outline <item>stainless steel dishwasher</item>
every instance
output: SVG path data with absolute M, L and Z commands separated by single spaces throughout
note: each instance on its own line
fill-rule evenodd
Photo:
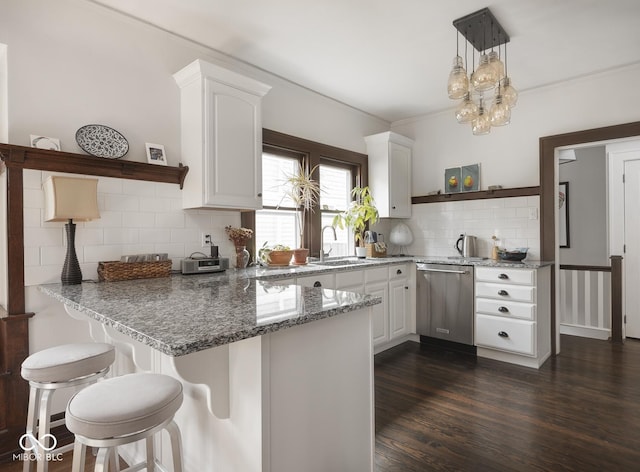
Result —
M 474 342 L 474 275 L 473 266 L 419 263 L 417 267 L 417 288 L 416 321 L 417 333 L 422 336 L 426 336 L 472 346 Z

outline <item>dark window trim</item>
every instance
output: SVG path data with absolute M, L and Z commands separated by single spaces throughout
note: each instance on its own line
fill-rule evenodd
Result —
M 368 155 L 293 136 L 264 128 L 262 132 L 263 140 L 263 150 L 271 148 L 288 153 L 293 157 L 305 156 L 311 168 L 322 163 L 337 165 L 343 165 L 357 170 L 354 174 L 354 185 L 366 186 L 368 182 Z M 308 226 L 305 231 L 307 245 L 310 250 L 310 256 L 318 257 L 320 249 L 321 211 L 315 211 L 307 218 Z M 255 211 L 241 213 L 241 226 L 255 230 Z M 254 255 L 256 251 L 254 238 L 247 249 Z

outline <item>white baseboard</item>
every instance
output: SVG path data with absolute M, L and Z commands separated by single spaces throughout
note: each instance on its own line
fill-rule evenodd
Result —
M 606 329 L 590 327 L 581 326 L 564 324 L 560 324 L 560 334 L 563 334 L 588 338 L 603 340 L 608 340 L 610 337 L 610 330 Z

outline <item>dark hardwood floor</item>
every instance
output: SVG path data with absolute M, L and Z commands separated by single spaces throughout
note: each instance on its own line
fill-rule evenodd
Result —
M 440 350 L 409 342 L 377 355 L 375 359 L 376 445 L 376 472 L 447 471 L 580 471 L 640 471 L 640 341 L 629 340 L 623 345 L 614 345 L 607 342 L 562 335 L 560 355 L 547 361 L 540 370 L 536 370 Z

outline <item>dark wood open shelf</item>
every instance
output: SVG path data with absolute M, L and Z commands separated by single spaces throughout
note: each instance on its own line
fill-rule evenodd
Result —
M 416 196 L 411 199 L 412 204 L 432 203 L 441 202 L 460 201 L 510 197 L 531 196 L 540 195 L 540 186 L 525 187 L 469 192 L 448 194 L 444 194 L 421 196 Z
M 178 184 L 182 188 L 189 166 L 163 166 L 126 160 L 101 158 L 88 155 L 58 151 L 37 149 L 29 147 L 6 144 L 0 144 L 0 158 L 7 167 L 79 174 L 158 182 Z

